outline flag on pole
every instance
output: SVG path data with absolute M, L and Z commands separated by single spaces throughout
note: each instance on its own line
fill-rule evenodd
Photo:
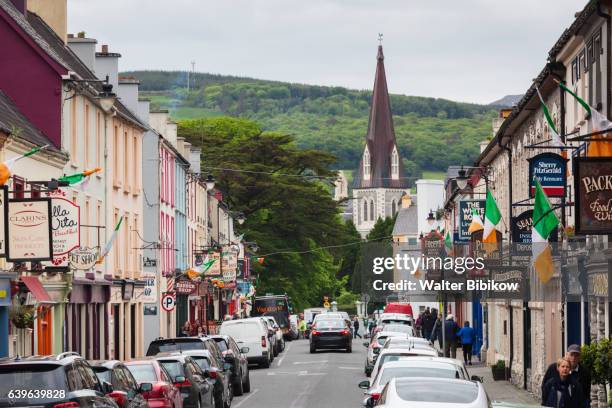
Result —
M 452 239 L 451 241 L 451 236 L 449 231 L 447 231 L 445 237 L 445 246 L 447 254 L 452 254 L 453 246 Z
M 485 219 L 483 237 L 483 242 L 488 243 L 497 243 L 497 237 L 496 233 L 498 226 L 501 221 L 501 214 L 499 210 L 495 200 L 490 190 L 487 189 L 486 195 L 485 214 Z
M 541 106 L 550 129 L 551 133 L 551 138 L 554 146 L 561 147 L 565 146 L 560 136 L 557 131 L 547 106 L 545 103 L 537 85 L 536 86 L 536 91 L 541 103 Z
M 472 208 L 472 220 L 469 226 L 468 231 L 470 234 L 484 229 L 484 224 L 477 209 L 476 208 Z
M 31 156 L 44 149 L 49 145 L 47 145 L 40 147 L 36 147 L 30 150 L 22 155 L 9 159 L 2 163 L 0 163 L 0 186 L 5 185 L 8 180 L 11 176 L 13 167 L 16 162 L 24 158 Z
M 560 223 L 550 204 L 548 198 L 542 188 L 539 181 L 534 177 L 536 186 L 534 207 L 533 211 L 532 238 L 532 258 L 533 266 L 538 277 L 542 283 L 548 282 L 553 275 L 554 272 L 551 247 L 548 241 L 551 233 Z
M 83 183 L 90 175 L 101 171 L 101 168 L 95 168 L 95 169 L 84 171 L 82 172 L 64 176 L 59 178 L 58 181 L 66 182 L 71 186 L 75 186 Z
M 589 120 L 591 132 L 599 132 L 612 128 L 612 122 L 609 121 L 607 117 L 589 105 L 574 92 L 562 83 L 558 82 L 560 87 L 574 97 L 577 101 L 587 112 L 590 116 Z M 587 156 L 592 157 L 605 157 L 612 156 L 612 142 L 607 142 L 602 140 L 609 138 L 610 133 L 601 134 L 592 136 L 587 148 Z
M 101 264 L 108 253 L 111 251 L 113 244 L 117 237 L 121 224 L 122 224 L 123 216 L 121 216 L 109 240 L 103 249 L 97 262 L 97 264 Z

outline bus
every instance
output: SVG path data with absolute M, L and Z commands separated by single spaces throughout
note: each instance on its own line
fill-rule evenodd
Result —
M 273 316 L 281 329 L 284 337 L 290 337 L 290 322 L 289 318 L 290 312 L 290 300 L 287 295 L 266 295 L 264 296 L 255 296 L 251 313 L 251 316 L 255 317 L 260 316 Z

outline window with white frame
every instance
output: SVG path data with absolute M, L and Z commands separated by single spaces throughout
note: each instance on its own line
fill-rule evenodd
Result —
M 366 145 L 364 152 L 363 159 L 363 172 L 364 178 L 365 180 L 369 180 L 371 175 L 371 165 L 370 154 L 368 149 Z
M 399 177 L 399 157 L 396 146 L 393 150 L 392 152 L 391 163 L 391 178 L 397 180 Z

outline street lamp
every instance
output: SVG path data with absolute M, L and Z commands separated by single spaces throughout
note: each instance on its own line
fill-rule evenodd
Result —
M 107 78 L 107 82 L 102 85 L 102 92 L 98 94 L 98 101 L 102 109 L 107 113 L 111 110 L 113 106 L 116 99 L 116 94 L 112 92 L 113 85 L 108 83 L 108 76 Z
M 467 186 L 469 179 L 466 174 L 466 171 L 462 165 L 461 168 L 458 172 L 458 176 L 455 178 L 458 188 L 461 190 L 465 189 Z
M 431 209 L 427 218 L 427 221 L 429 226 L 433 226 L 436 220 L 432 210 Z
M 211 175 L 213 174 L 208 174 L 208 175 L 205 181 L 206 187 L 206 188 L 208 191 L 212 190 L 215 186 L 215 178 Z
M 235 218 L 238 222 L 240 226 L 241 225 L 245 223 L 246 218 L 243 212 L 237 212 Z

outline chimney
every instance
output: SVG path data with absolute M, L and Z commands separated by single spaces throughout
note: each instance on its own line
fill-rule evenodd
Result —
M 114 92 L 118 92 L 119 87 L 118 78 L 118 61 L 122 54 L 110 52 L 108 45 L 104 44 L 101 48 L 101 52 L 95 52 L 95 73 L 98 79 L 105 80 L 107 75 L 109 78 L 109 83 L 113 86 Z
M 72 34 L 68 34 L 67 43 L 69 47 L 87 67 L 87 68 L 93 72 L 95 71 L 95 51 L 97 40 L 85 37 L 85 32 L 79 32 L 76 37 Z
M 67 0 L 23 0 L 24 3 L 27 3 L 27 10 L 35 13 L 43 19 L 56 33 L 65 43 L 67 39 Z
M 189 159 L 190 163 L 190 168 L 193 173 L 199 175 L 201 172 L 201 148 L 192 146 L 190 150 L 190 155 Z
M 121 99 L 122 103 L 130 110 L 135 113 L 139 112 L 138 111 L 139 89 L 139 82 L 136 78 L 132 77 L 120 77 L 118 83 L 119 81 L 119 86 L 117 90 L 117 94 Z
M 139 118 L 145 122 L 146 124 L 150 124 L 149 116 L 150 106 L 150 100 L 145 98 L 141 99 L 139 97 L 138 104 L 138 108 L 137 113 Z
M 412 203 L 412 200 L 409 194 L 405 193 L 404 193 L 401 198 L 401 208 L 405 209 L 409 208 Z
M 11 2 L 17 10 L 21 13 L 25 15 L 27 12 L 27 0 L 11 0 Z

